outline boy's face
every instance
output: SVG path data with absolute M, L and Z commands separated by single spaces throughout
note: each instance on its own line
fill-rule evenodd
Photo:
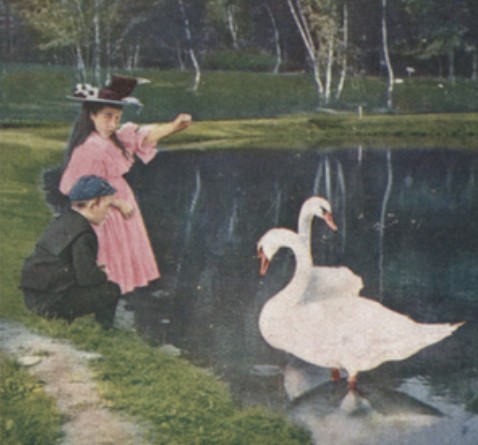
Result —
M 93 122 L 95 126 L 96 131 L 104 138 L 109 138 L 116 130 L 121 122 L 122 110 L 117 108 L 107 106 L 103 108 L 96 113 L 91 113 L 90 117 Z
M 114 200 L 114 195 L 109 196 L 101 197 L 96 200 L 92 201 L 88 214 L 87 218 L 91 224 L 101 224 L 107 217 L 110 209 Z

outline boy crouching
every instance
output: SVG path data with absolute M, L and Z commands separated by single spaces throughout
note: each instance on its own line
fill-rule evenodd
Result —
M 97 322 L 104 328 L 113 327 L 113 321 L 120 294 L 119 286 L 107 280 L 107 275 L 97 264 L 98 241 L 91 224 L 100 224 L 106 219 L 116 191 L 108 182 L 97 176 L 92 175 L 81 177 L 71 190 L 69 196 L 71 207 L 64 214 L 52 221 L 37 243 L 34 252 L 26 260 L 22 269 L 20 286 L 23 290 L 25 305 L 32 311 L 47 318 L 65 318 L 70 324 L 75 318 L 88 314 L 94 314 Z

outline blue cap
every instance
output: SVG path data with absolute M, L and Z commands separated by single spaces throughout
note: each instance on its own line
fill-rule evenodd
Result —
M 104 196 L 113 195 L 117 190 L 109 184 L 105 179 L 94 175 L 87 175 L 79 178 L 70 191 L 69 196 L 70 201 L 84 201 Z

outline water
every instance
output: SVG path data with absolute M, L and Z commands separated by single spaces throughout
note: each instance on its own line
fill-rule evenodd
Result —
M 136 167 L 129 179 L 137 193 L 162 274 L 161 280 L 136 299 L 135 316 L 138 330 L 151 341 L 175 343 L 193 362 L 210 367 L 229 383 L 234 396 L 243 404 L 260 404 L 288 413 L 291 418 L 310 429 L 318 444 L 478 444 L 478 154 L 453 150 L 373 150 L 360 147 L 340 150 L 162 152 L 150 165 Z M 318 223 L 314 224 L 313 248 L 315 264 L 345 265 L 364 279 L 362 294 L 422 322 L 468 322 L 452 336 L 404 361 L 386 364 L 359 376 L 362 399 L 348 397 L 344 382 L 329 383 L 329 371 L 306 364 L 266 345 L 256 324 L 263 304 L 289 281 L 295 270 L 291 254 L 284 250 L 275 257 L 267 276 L 259 278 L 256 244 L 261 235 L 274 226 L 296 228 L 301 202 L 315 193 L 331 200 L 339 232 L 335 235 Z M 166 317 L 171 324 L 160 323 Z

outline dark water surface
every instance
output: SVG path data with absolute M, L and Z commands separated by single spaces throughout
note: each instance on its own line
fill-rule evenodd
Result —
M 293 419 L 311 429 L 318 444 L 478 444 L 478 153 L 451 150 L 387 150 L 355 148 L 339 150 L 268 150 L 161 152 L 150 165 L 137 165 L 128 178 L 137 193 L 162 274 L 161 281 L 136 298 L 134 305 L 137 328 L 150 341 L 173 343 L 196 363 L 213 368 L 230 386 L 235 397 L 244 404 L 260 404 L 287 411 Z M 295 229 L 301 202 L 315 193 L 330 199 L 340 232 L 333 234 L 318 222 L 314 224 L 313 248 L 315 264 L 345 265 L 364 279 L 363 295 L 380 301 L 385 305 L 422 322 L 468 322 L 451 337 L 401 362 L 389 363 L 359 376 L 364 399 L 352 400 L 343 383 L 333 384 L 328 381 L 328 370 L 310 366 L 267 346 L 258 329 L 258 316 L 265 301 L 285 286 L 295 271 L 291 254 L 285 250 L 277 254 L 266 277 L 259 278 L 255 243 L 270 228 L 280 226 Z M 166 317 L 171 324 L 159 323 Z

